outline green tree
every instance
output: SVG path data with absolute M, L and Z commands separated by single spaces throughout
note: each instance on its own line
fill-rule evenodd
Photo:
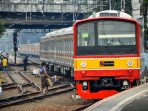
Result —
M 148 6 L 148 0 L 143 0 L 143 4 L 147 4 Z
M 132 4 L 131 0 L 125 0 L 125 12 L 131 15 L 132 15 Z
M 4 23 L 0 21 L 0 38 L 1 36 L 5 30 L 4 25 Z

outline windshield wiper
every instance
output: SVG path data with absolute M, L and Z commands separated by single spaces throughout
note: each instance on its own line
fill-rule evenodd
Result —
M 126 45 L 122 42 L 121 41 L 119 38 L 118 41 L 122 46 L 126 48 Z

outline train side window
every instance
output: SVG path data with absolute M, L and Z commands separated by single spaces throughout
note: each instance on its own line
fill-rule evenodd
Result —
M 62 39 L 62 53 L 64 53 L 64 41 Z
M 66 51 L 66 41 L 64 41 L 64 54 Z
M 68 39 L 65 41 L 67 41 L 66 44 L 66 53 L 68 53 Z
M 68 53 L 70 53 L 70 40 L 68 38 Z
M 59 40 L 57 40 L 58 42 L 58 54 L 60 51 L 60 44 Z
M 59 43 L 57 39 L 56 43 L 57 41 L 57 52 L 59 52 Z
M 67 54 L 67 40 L 65 40 L 65 51 Z
M 69 40 L 69 53 L 71 53 L 71 40 Z
M 58 49 L 57 48 L 57 41 L 55 39 L 55 51 L 56 53 Z
M 51 44 L 49 39 L 49 53 L 51 49 Z
M 59 53 L 61 53 L 61 41 L 59 39 Z
M 65 41 L 63 39 L 63 53 L 65 53 Z
M 71 40 L 69 38 L 69 53 L 71 53 Z
M 65 41 L 65 53 L 67 53 L 67 38 Z
M 69 53 L 69 40 L 67 38 L 67 46 L 66 44 L 67 48 L 67 53 Z
M 67 38 L 67 53 L 69 53 L 69 40 Z
M 60 44 L 61 50 L 61 54 L 62 52 L 62 46 L 63 48 L 62 44 L 62 40 L 59 42 L 61 42 Z
M 63 53 L 63 40 L 61 40 L 61 53 Z
M 74 48 L 73 40 L 71 40 L 72 44 L 71 45 L 71 51 L 73 55 L 73 46 Z
M 48 47 L 47 45 L 48 49 L 47 51 L 49 51 L 49 47 L 50 49 L 49 45 L 49 41 L 47 41 Z
M 60 40 L 58 40 L 58 51 L 60 54 Z
M 59 53 L 61 52 L 61 47 L 60 46 L 61 46 L 60 42 L 61 43 L 59 39 Z
M 51 50 L 53 53 L 53 39 L 51 42 Z
M 58 42 L 59 41 L 55 40 L 55 52 L 58 52 Z

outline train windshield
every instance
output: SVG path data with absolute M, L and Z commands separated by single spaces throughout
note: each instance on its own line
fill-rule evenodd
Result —
M 134 54 L 137 52 L 136 47 L 136 33 L 135 28 L 136 30 L 135 24 L 131 22 L 117 21 L 109 20 L 111 21 L 105 20 L 101 20 L 99 21 L 83 23 L 78 25 L 77 36 L 77 55 L 101 55 L 126 54 Z

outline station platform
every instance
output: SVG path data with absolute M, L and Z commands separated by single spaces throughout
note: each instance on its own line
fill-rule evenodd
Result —
M 144 84 L 139 86 L 122 92 L 107 98 L 97 102 L 84 110 L 85 111 L 148 111 L 148 83 L 146 83 Z

